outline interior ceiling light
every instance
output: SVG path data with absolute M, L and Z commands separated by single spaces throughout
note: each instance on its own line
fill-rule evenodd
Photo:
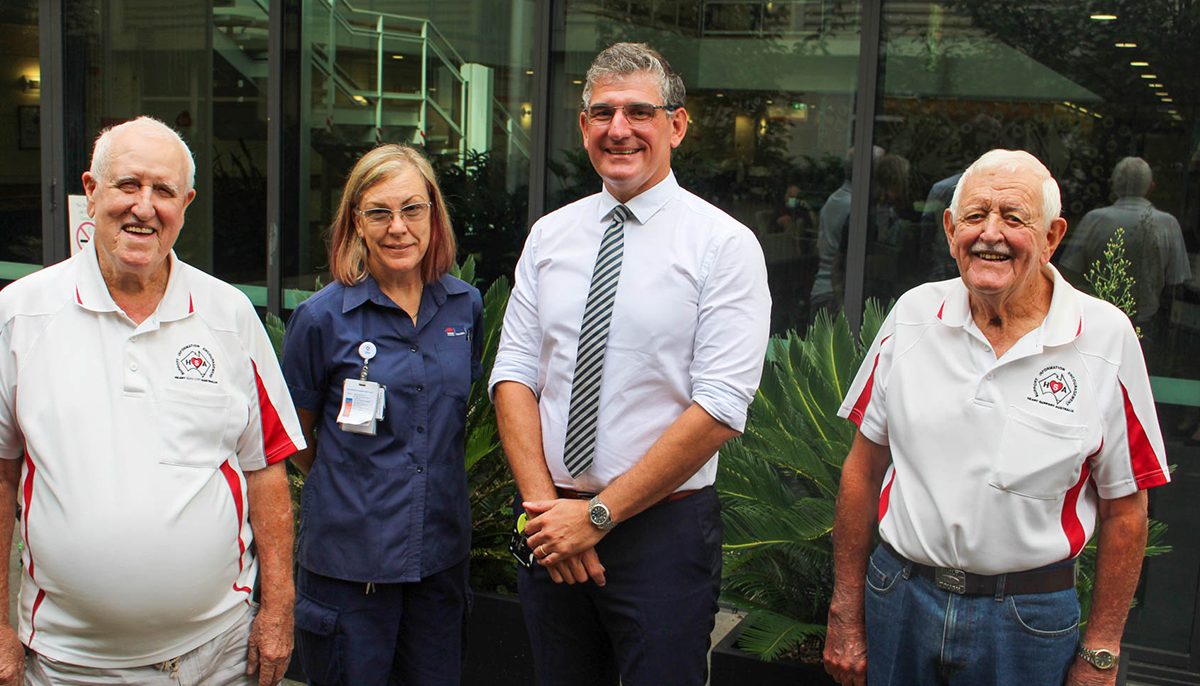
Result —
M 533 75 L 534 73 L 535 72 L 531 69 L 525 71 L 526 75 Z
M 1174 102 L 1173 98 L 1167 97 L 1163 97 L 1165 98 L 1161 98 L 1162 102 L 1167 103 L 1172 103 Z
M 1137 43 L 1133 42 L 1118 42 L 1113 45 L 1118 48 L 1124 48 L 1129 49 L 1137 47 Z
M 1129 66 L 1138 67 L 1148 67 L 1150 62 L 1145 61 L 1131 61 Z
M 1158 79 L 1157 75 L 1153 74 L 1140 74 L 1141 78 L 1146 79 Z
M 1117 15 L 1113 14 L 1105 13 L 1094 13 L 1090 15 L 1090 19 L 1097 21 L 1113 21 L 1117 19 Z
M 1154 95 L 1161 97 L 1169 97 L 1169 92 L 1163 91 L 1159 91 L 1154 93 L 1156 94 Z
M 1151 88 L 1162 88 L 1165 86 L 1161 83 L 1155 82 L 1153 82 L 1146 85 Z
M 394 54 L 396 55 L 392 55 L 392 59 L 397 60 L 402 60 L 404 59 L 404 55 L 398 54 Z

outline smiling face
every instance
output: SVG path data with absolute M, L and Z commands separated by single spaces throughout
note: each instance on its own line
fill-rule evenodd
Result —
M 82 174 L 88 213 L 95 221 L 94 241 L 101 270 L 107 282 L 132 277 L 142 280 L 166 276 L 168 256 L 184 223 L 185 210 L 195 196 L 195 190 L 187 187 L 187 154 L 174 138 L 151 126 L 134 124 L 110 132 L 109 159 L 102 177 L 89 171 Z
M 670 171 L 671 150 L 681 144 L 687 129 L 687 112 L 681 107 L 672 111 L 658 110 L 648 122 L 634 125 L 628 120 L 623 110 L 618 110 L 607 124 L 591 124 L 583 112 L 580 116 L 580 127 L 584 146 L 595 169 L 602 178 L 608 191 L 622 203 L 652 187 L 667 176 Z M 648 73 L 636 73 L 601 81 L 592 88 L 590 105 L 605 104 L 618 107 L 634 103 L 665 104 L 655 79 Z
M 1065 233 L 1066 221 L 1056 217 L 1047 228 L 1043 215 L 1042 178 L 1031 169 L 1019 167 L 1013 171 L 998 169 L 981 170 L 967 177 L 961 190 L 957 222 L 949 209 L 944 212 L 944 226 L 952 255 L 957 262 L 963 281 L 973 296 L 994 302 L 1003 302 L 1037 293 L 1042 269 L 1049 261 Z
M 385 225 L 371 221 L 357 213 L 355 219 L 356 232 L 363 241 L 367 252 L 366 264 L 369 271 L 380 282 L 393 282 L 398 280 L 421 279 L 421 264 L 429 245 L 431 230 L 431 212 L 426 209 L 418 219 L 404 219 L 399 212 L 393 213 L 390 222 Z M 365 190 L 357 206 L 359 212 L 379 208 L 397 210 L 415 203 L 425 203 L 431 200 L 424 180 L 416 170 L 410 167 Z

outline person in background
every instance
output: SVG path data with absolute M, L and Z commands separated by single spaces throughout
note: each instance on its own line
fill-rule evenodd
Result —
M 11 541 L 18 511 L 22 562 L 18 630 L 0 622 L 0 684 L 127 684 L 170 686 L 275 685 L 284 677 L 293 643 L 292 514 L 284 461 L 305 444 L 270 341 L 251 303 L 240 291 L 181 261 L 173 250 L 195 192 L 192 152 L 174 130 L 147 116 L 106 129 L 96 140 L 90 168 L 83 176 L 88 212 L 95 222 L 94 240 L 75 256 L 19 280 L 0 291 L 0 540 Z M 8 554 L 0 555 L 0 599 L 8 606 Z
M 882 326 L 838 413 L 856 423 L 858 432 L 843 468 L 833 531 L 835 578 L 824 657 L 827 671 L 843 685 L 945 684 L 978 686 L 1112 684 L 1128 608 L 1139 578 L 1147 533 L 1147 489 L 1169 482 L 1165 451 L 1141 349 L 1127 317 L 1114 306 L 1076 291 L 1049 263 L 1066 230 L 1058 185 L 1042 163 L 1025 151 L 992 150 L 963 172 L 942 223 L 960 278 L 921 285 L 903 294 Z M 1097 530 L 1098 546 L 1091 616 L 1081 636 L 1074 561 Z M 880 544 L 870 552 L 877 524 Z
M 448 274 L 455 261 L 455 240 L 445 202 L 429 162 L 413 148 L 385 144 L 365 154 L 350 171 L 332 227 L 329 263 L 335 281 L 297 307 L 288 325 L 283 354 L 284 373 L 310 446 L 293 459 L 307 477 L 302 496 L 298 557 L 296 618 L 301 662 L 311 685 L 452 685 L 460 682 L 464 617 L 467 609 L 470 522 L 465 465 L 466 404 L 472 382 L 481 374 L 481 296 L 476 288 Z

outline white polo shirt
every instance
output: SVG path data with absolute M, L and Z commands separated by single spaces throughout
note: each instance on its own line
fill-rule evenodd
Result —
M 903 295 L 885 321 L 838 413 L 851 419 L 871 442 L 890 446 L 892 463 L 884 477 L 878 509 L 881 537 L 911 561 L 987 574 L 1021 571 L 1076 557 L 1094 532 L 1099 498 L 1114 499 L 1169 482 L 1165 452 L 1141 350 L 1127 317 L 1114 306 L 1076 291 L 1050 266 L 1055 281 L 1047 319 L 998 359 L 970 316 L 967 291 L 960 278 L 921 285 Z
M 172 253 L 169 283 L 157 311 L 138 326 L 116 307 L 100 275 L 94 246 L 70 259 L 23 278 L 0 292 L 0 459 L 24 459 L 17 498 L 24 513 L 19 526 L 25 544 L 18 635 L 33 650 L 55 660 L 93 667 L 124 667 L 151 664 L 181 655 L 224 631 L 241 617 L 256 577 L 244 473 L 286 458 L 305 444 L 270 342 L 249 301 L 238 290 L 179 261 Z

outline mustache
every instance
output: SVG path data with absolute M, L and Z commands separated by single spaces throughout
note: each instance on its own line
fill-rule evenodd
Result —
M 1011 251 L 1008 245 L 1003 243 L 989 243 L 982 240 L 978 240 L 970 247 L 970 254 L 977 254 L 985 252 L 1011 257 Z

